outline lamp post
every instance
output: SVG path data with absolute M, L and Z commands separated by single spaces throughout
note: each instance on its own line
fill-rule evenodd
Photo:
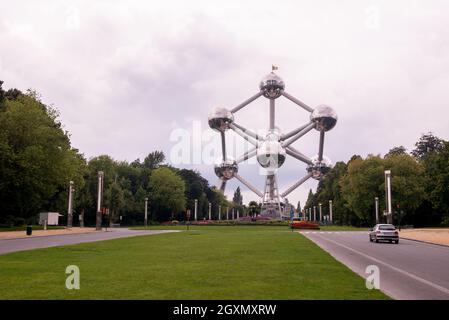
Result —
M 145 210 L 144 223 L 145 229 L 147 228 L 148 224 L 148 197 L 146 197 L 145 200 Z
M 208 216 L 209 220 L 211 220 L 211 204 L 209 201 L 209 205 Z
M 73 223 L 73 196 L 74 190 L 73 186 L 74 182 L 72 181 L 71 180 L 69 184 L 68 205 L 67 226 L 69 228 L 71 228 Z
M 102 225 L 101 206 L 102 198 L 104 179 L 104 172 L 102 171 L 98 171 L 98 183 L 97 202 L 97 206 L 96 225 L 96 230 L 100 230 L 102 229 Z
M 333 220 L 333 201 L 331 200 L 329 200 L 329 220 L 331 224 Z
M 195 199 L 194 204 L 194 220 L 197 221 L 197 213 L 198 205 L 198 201 L 199 200 Z
M 391 194 L 391 170 L 385 170 L 385 174 L 386 194 L 386 203 L 387 217 L 387 221 L 388 223 L 392 223 L 392 213 Z
M 322 205 L 323 204 L 319 203 L 319 221 L 321 222 L 323 217 L 322 216 Z
M 376 224 L 379 224 L 379 198 L 377 197 L 375 197 L 375 218 Z

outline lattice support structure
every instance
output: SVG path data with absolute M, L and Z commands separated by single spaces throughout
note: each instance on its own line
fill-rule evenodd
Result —
M 259 92 L 232 109 L 216 108 L 208 118 L 209 126 L 221 134 L 222 156 L 215 166 L 215 172 L 219 180 L 219 188 L 224 191 L 228 180 L 235 178 L 260 197 L 263 205 L 262 214 L 275 218 L 283 218 L 285 214 L 282 208 L 287 196 L 310 178 L 321 180 L 331 167 L 330 160 L 324 156 L 324 145 L 325 133 L 330 130 L 336 125 L 338 117 L 333 109 L 326 105 L 322 105 L 312 108 L 285 91 L 285 83 L 273 70 L 260 81 Z M 259 135 L 235 122 L 234 115 L 240 110 L 262 96 L 269 100 L 269 127 L 265 136 Z M 310 114 L 310 121 L 294 130 L 285 134 L 281 133 L 275 121 L 276 107 L 276 99 L 284 97 L 300 107 Z M 277 177 L 277 172 L 283 164 L 287 155 L 307 164 L 307 173 L 294 184 L 281 193 L 279 191 Z M 238 174 L 238 165 L 256 155 L 259 165 L 266 170 L 265 186 L 263 193 Z M 255 147 L 246 152 L 236 161 L 227 156 L 225 134 L 226 130 L 232 130 Z M 313 157 L 309 157 L 291 145 L 313 129 L 320 131 L 318 154 Z

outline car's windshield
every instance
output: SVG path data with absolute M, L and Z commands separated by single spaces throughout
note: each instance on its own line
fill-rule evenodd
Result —
M 395 230 L 395 227 L 392 225 L 380 225 L 379 228 L 381 230 Z

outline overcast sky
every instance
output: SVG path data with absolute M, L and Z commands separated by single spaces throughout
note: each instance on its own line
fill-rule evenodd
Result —
M 88 158 L 106 153 L 119 160 L 143 159 L 148 152 L 162 149 L 169 158 L 176 141 L 169 141 L 174 132 L 190 132 L 208 130 L 207 117 L 211 109 L 217 106 L 232 108 L 257 92 L 260 79 L 271 70 L 272 63 L 279 66 L 278 74 L 283 78 L 288 92 L 313 107 L 323 103 L 334 107 L 339 117 L 337 126 L 326 135 L 325 153 L 334 163 L 341 160 L 347 161 L 352 155 L 384 154 L 394 146 L 403 145 L 410 151 L 421 134 L 430 131 L 442 138 L 449 139 L 448 101 L 449 81 L 449 2 L 444 0 L 418 1 L 409 0 L 377 1 L 350 0 L 346 1 L 193 1 L 12 1 L 0 0 L 0 76 L 5 88 L 37 89 L 45 103 L 53 103 L 61 111 L 61 119 L 71 134 L 72 145 L 80 150 Z M 276 124 L 285 133 L 307 122 L 308 113 L 283 98 L 278 98 Z M 261 98 L 236 114 L 236 122 L 255 130 L 268 127 L 268 100 Z M 279 174 L 279 186 L 282 192 L 305 174 L 305 165 L 289 158 Z M 318 152 L 318 132 L 313 131 L 293 146 L 310 156 Z M 264 181 L 254 163 L 240 165 L 241 174 L 262 190 Z M 310 180 L 288 197 L 291 202 L 305 201 L 309 188 L 316 188 L 317 182 Z M 198 169 L 214 185 L 217 181 L 211 165 L 198 163 L 181 166 Z M 258 198 L 243 186 L 245 202 Z M 227 193 L 231 194 L 239 183 L 229 182 Z M 226 136 L 240 142 L 233 133 Z M 202 147 L 194 147 L 193 154 Z M 211 135 L 205 131 L 204 138 Z

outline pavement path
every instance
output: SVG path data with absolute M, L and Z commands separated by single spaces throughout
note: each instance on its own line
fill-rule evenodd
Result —
M 380 289 L 392 298 L 409 300 L 424 299 L 449 299 L 449 247 L 442 246 L 401 239 L 399 244 L 369 242 L 368 232 L 352 231 L 331 232 L 309 231 L 300 231 L 303 235 L 331 254 L 336 259 L 364 278 L 369 275 L 365 272 L 368 266 L 375 265 L 379 268 L 380 280 Z
M 42 248 L 75 244 L 82 243 L 109 240 L 119 238 L 147 235 L 154 235 L 164 233 L 177 232 L 180 230 L 132 230 L 121 228 L 117 228 L 110 231 L 102 231 L 91 233 L 79 234 L 57 235 L 42 236 L 31 238 L 9 239 L 4 239 L 0 240 L 0 254 L 4 254 L 12 252 L 28 250 Z

